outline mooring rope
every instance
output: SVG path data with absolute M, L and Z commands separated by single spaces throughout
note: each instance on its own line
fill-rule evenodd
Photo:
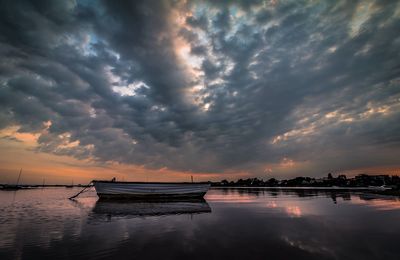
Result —
M 68 198 L 68 199 L 72 200 L 77 197 L 87 189 L 93 187 L 91 186 L 90 186 L 92 182 L 92 180 L 86 187 L 79 192 L 73 196 Z

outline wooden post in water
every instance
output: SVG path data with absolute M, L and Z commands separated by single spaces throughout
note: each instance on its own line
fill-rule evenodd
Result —
M 193 184 L 193 176 L 191 174 L 191 181 Z

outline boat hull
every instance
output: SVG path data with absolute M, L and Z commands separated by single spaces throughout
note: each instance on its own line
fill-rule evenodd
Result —
M 205 183 L 151 183 L 129 182 L 121 182 L 99 181 L 93 181 L 97 194 L 102 199 L 158 199 L 182 199 L 201 198 L 205 195 L 211 184 Z

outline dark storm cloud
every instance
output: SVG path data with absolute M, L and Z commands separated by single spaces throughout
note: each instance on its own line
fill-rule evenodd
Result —
M 154 168 L 166 167 L 179 170 L 207 171 L 224 171 L 247 170 L 260 175 L 265 168 L 285 167 L 285 160 L 292 160 L 300 165 L 306 161 L 317 172 L 328 170 L 394 164 L 400 154 L 400 79 L 400 30 L 399 5 L 394 2 L 342 1 L 316 4 L 308 1 L 234 2 L 194 1 L 186 4 L 178 1 L 133 1 L 92 3 L 84 1 L 41 2 L 4 1 L 0 13 L 0 51 L 2 58 L 0 65 L 0 128 L 18 125 L 21 132 L 40 133 L 38 151 L 63 155 L 136 164 Z

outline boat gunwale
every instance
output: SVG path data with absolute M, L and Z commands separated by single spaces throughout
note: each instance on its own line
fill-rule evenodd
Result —
M 179 194 L 164 194 L 166 193 L 158 194 L 117 194 L 101 193 L 97 193 L 99 199 L 104 200 L 120 200 L 145 201 L 156 201 L 160 202 L 162 201 L 166 202 L 170 201 L 171 202 L 175 200 L 176 201 L 182 201 L 180 202 L 191 200 L 200 199 L 204 199 L 204 197 L 207 192 L 193 192 L 195 193 Z
M 106 183 L 125 184 L 176 184 L 195 185 L 207 185 L 211 186 L 211 184 L 207 182 L 131 182 L 119 181 L 101 180 L 92 180 L 92 183 Z

